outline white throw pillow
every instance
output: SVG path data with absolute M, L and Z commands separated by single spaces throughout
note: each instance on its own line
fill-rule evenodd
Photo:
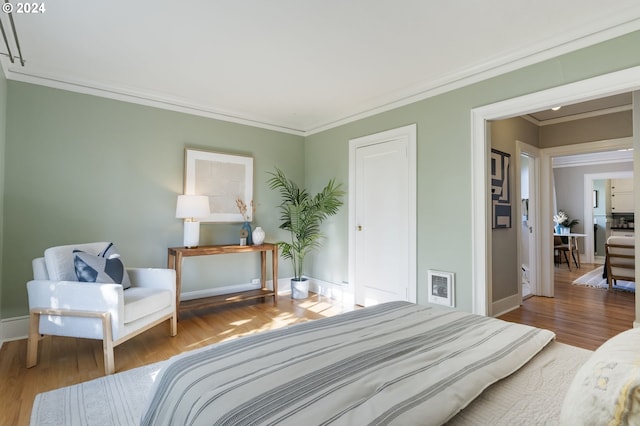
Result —
M 587 362 L 580 368 L 575 376 L 563 403 L 560 425 L 640 425 L 640 329 L 631 329 L 613 337 L 596 350 Z

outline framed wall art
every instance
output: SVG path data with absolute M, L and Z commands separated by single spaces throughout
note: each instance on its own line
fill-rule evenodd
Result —
M 492 228 L 511 228 L 511 211 L 510 176 L 510 154 L 492 149 L 490 158 L 491 180 L 492 218 Z
M 186 148 L 185 155 L 184 194 L 193 195 L 205 195 L 209 197 L 210 209 L 210 216 L 199 221 L 204 222 L 238 222 L 251 221 L 253 212 L 251 208 L 247 209 L 245 218 L 238 209 L 237 200 L 242 200 L 246 206 L 251 206 L 253 197 L 253 157 L 211 152 Z

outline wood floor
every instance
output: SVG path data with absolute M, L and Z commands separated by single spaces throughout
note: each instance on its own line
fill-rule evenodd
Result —
M 277 307 L 271 302 L 252 301 L 198 312 L 181 314 L 177 337 L 169 337 L 168 325 L 163 324 L 114 348 L 116 371 L 123 371 L 165 359 L 182 352 L 225 340 L 306 321 L 334 315 L 350 310 L 319 296 L 314 296 L 302 301 L 294 301 L 288 296 L 280 296 Z M 555 298 L 532 297 L 524 301 L 522 307 L 500 317 L 508 321 L 523 323 L 555 331 L 558 341 L 593 350 L 611 336 L 632 327 L 634 319 L 635 294 L 626 292 L 604 290 L 571 285 L 574 279 L 592 269 L 596 265 L 582 265 L 581 270 L 569 272 L 565 268 L 556 268 Z M 26 339 L 5 343 L 0 351 L 0 425 L 28 425 L 33 400 L 36 394 L 61 387 L 83 382 L 103 375 L 102 347 L 100 341 L 58 337 L 46 337 L 40 341 L 38 366 L 26 370 Z
M 555 331 L 557 341 L 587 349 L 594 350 L 608 339 L 625 330 L 632 328 L 635 317 L 635 293 L 625 291 L 600 289 L 570 284 L 574 280 L 599 266 L 591 264 L 581 264 L 581 268 L 568 271 L 566 265 L 555 268 L 554 298 L 532 296 L 525 300 L 520 308 L 499 317 L 504 320 L 526 324 Z
M 169 323 L 162 324 L 114 348 L 116 373 L 165 359 L 177 354 L 213 343 L 310 320 L 331 316 L 350 310 L 319 296 L 312 295 L 307 299 L 294 301 L 288 296 L 280 296 L 276 308 L 270 298 L 264 303 L 258 300 L 223 306 L 205 311 L 181 313 L 177 337 L 169 337 Z M 36 394 L 61 387 L 83 382 L 104 375 L 101 341 L 94 340 L 47 336 L 40 341 L 38 366 L 26 369 L 26 339 L 5 343 L 0 350 L 0 425 L 28 425 L 33 401 Z

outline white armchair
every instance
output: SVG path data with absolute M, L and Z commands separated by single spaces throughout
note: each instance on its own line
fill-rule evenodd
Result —
M 27 353 L 27 368 L 37 364 L 39 335 L 51 335 L 98 339 L 103 340 L 105 374 L 112 374 L 115 370 L 113 347 L 169 319 L 171 336 L 177 335 L 176 290 L 175 270 L 154 268 L 126 268 L 132 286 L 124 291 L 123 285 L 79 282 L 75 272 L 73 251 L 77 249 L 95 256 L 109 244 L 104 242 L 53 247 L 45 250 L 44 257 L 32 261 L 34 279 L 27 284 L 30 313 L 30 326 Z

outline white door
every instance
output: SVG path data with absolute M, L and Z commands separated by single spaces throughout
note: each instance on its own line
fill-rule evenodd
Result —
M 522 182 L 521 197 L 522 201 L 520 213 L 522 218 L 521 235 L 521 241 L 527 245 L 520 248 L 521 254 L 520 282 L 522 283 L 520 296 L 528 295 L 524 292 L 524 283 L 527 282 L 528 294 L 540 295 L 538 280 L 540 275 L 539 214 L 539 186 L 538 182 L 539 170 L 539 149 L 530 145 L 517 141 L 517 150 L 520 154 L 520 172 L 524 170 L 523 164 L 527 163 L 526 172 L 526 180 L 522 174 Z
M 353 277 L 356 304 L 366 306 L 394 300 L 404 300 L 415 301 L 415 235 L 415 206 L 413 199 L 412 169 L 410 158 L 410 141 L 405 135 L 394 138 L 368 139 L 369 143 L 362 143 L 355 146 L 353 167 L 354 185 L 353 226 L 354 254 Z

